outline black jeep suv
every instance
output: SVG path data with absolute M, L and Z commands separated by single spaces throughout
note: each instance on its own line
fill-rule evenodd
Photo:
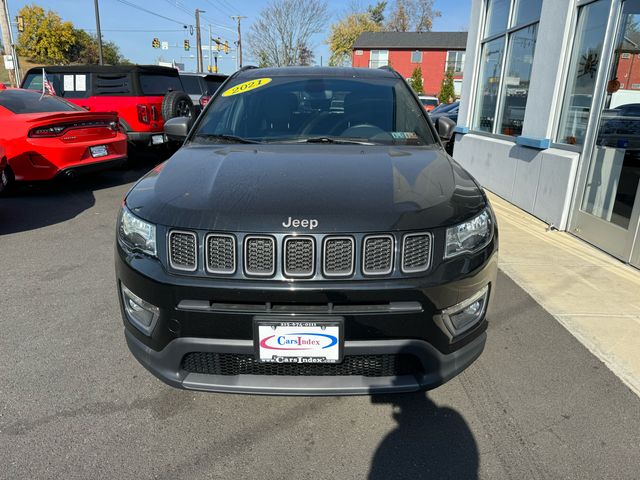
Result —
M 473 178 L 446 154 L 439 139 L 450 137 L 453 125 L 445 118 L 434 127 L 416 96 L 401 76 L 389 69 L 317 68 L 243 69 L 226 80 L 187 134 L 191 120 L 176 118 L 166 122 L 165 134 L 186 141 L 172 158 L 143 177 L 127 195 L 117 223 L 116 269 L 118 291 L 128 346 L 137 359 L 158 378 L 175 387 L 210 391 L 277 394 L 358 394 L 435 388 L 468 367 L 482 352 L 486 338 L 486 313 L 495 288 L 498 243 L 495 219 L 486 196 Z

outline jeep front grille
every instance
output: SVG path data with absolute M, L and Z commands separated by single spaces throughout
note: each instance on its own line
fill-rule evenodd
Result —
M 284 241 L 284 275 L 292 277 L 308 277 L 313 275 L 315 268 L 315 245 L 313 237 L 287 237 Z
M 236 269 L 236 240 L 234 236 L 222 234 L 210 234 L 206 236 L 206 268 L 209 273 L 220 274 L 233 274 Z
M 373 235 L 365 237 L 363 244 L 363 273 L 366 275 L 384 275 L 389 274 L 393 270 L 394 240 L 391 235 Z
M 324 275 L 329 277 L 338 276 L 349 276 L 353 274 L 354 268 L 354 239 L 351 237 L 329 237 L 325 239 L 323 253 L 323 271 Z
M 246 275 L 263 276 L 272 276 L 275 272 L 276 263 L 275 242 L 275 238 L 268 236 L 245 236 L 244 261 L 244 267 Z
M 402 271 L 405 273 L 411 273 L 428 270 L 431 258 L 431 235 L 427 233 L 417 233 L 415 234 L 408 234 L 403 237 L 402 260 Z
M 197 238 L 195 233 L 183 231 L 174 230 L 169 233 L 169 259 L 171 267 L 177 270 L 190 271 L 195 271 L 197 268 Z

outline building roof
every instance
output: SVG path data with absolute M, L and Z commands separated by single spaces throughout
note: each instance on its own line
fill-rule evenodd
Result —
M 354 49 L 373 48 L 428 49 L 465 49 L 467 41 L 467 32 L 363 32 L 357 39 L 353 47 Z

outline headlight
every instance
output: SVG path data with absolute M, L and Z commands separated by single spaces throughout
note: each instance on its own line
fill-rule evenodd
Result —
M 156 256 L 156 229 L 155 225 L 148 223 L 133 215 L 126 206 L 123 206 L 119 219 L 118 232 L 118 238 L 122 245 L 130 250 L 143 252 L 149 255 Z
M 493 225 L 492 218 L 488 209 L 486 209 L 475 217 L 468 221 L 453 227 L 447 229 L 446 234 L 446 239 L 445 258 L 450 258 L 463 253 L 475 251 L 485 246 L 491 241 L 493 233 Z

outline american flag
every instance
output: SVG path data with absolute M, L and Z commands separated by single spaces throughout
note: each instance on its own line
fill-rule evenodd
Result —
M 42 79 L 43 89 L 42 94 L 56 95 L 55 89 L 54 88 L 52 84 L 47 78 L 46 73 L 44 67 L 42 70 Z

